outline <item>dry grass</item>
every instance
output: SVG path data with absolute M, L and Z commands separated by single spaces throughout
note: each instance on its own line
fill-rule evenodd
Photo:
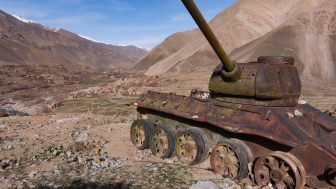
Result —
M 10 97 L 14 100 L 21 100 L 21 102 L 25 102 L 33 100 L 37 97 L 36 96 L 34 93 L 30 92 L 22 92 L 14 94 Z

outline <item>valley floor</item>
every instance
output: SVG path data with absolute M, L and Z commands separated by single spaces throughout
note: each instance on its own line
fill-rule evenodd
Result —
M 205 67 L 185 73 L 175 73 L 165 74 L 158 77 L 149 77 L 133 73 L 127 74 L 120 78 L 85 88 L 74 88 L 60 94 L 57 88 L 41 90 L 40 102 L 34 103 L 36 99 L 26 101 L 10 99 L 13 94 L 3 95 L 3 100 L 10 103 L 3 105 L 28 114 L 31 116 L 13 116 L 0 118 L 0 188 L 189 188 L 198 181 L 210 179 L 215 182 L 222 188 L 250 188 L 254 185 L 247 179 L 240 183 L 225 179 L 211 171 L 209 160 L 199 165 L 190 167 L 180 163 L 176 157 L 166 160 L 162 160 L 151 155 L 150 150 L 139 151 L 131 144 L 129 133 L 131 123 L 136 119 L 137 112 L 134 107 L 125 106 L 146 90 L 152 90 L 164 92 L 172 92 L 182 95 L 189 95 L 190 89 L 201 89 L 206 90 L 209 77 L 209 69 Z M 325 88 L 321 89 L 310 87 L 303 89 L 302 99 L 322 110 L 330 109 L 332 105 L 336 103 L 336 94 L 334 88 Z M 50 99 L 59 99 L 63 98 L 59 104 Z M 43 107 L 47 109 L 43 112 Z

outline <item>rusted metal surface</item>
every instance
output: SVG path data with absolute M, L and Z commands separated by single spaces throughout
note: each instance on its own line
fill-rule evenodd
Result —
M 181 96 L 169 93 L 161 93 L 149 91 L 133 103 L 143 110 L 154 110 L 158 112 L 162 112 L 192 121 L 200 122 L 209 124 L 209 127 L 217 127 L 225 130 L 230 133 L 245 134 L 252 136 L 259 136 L 274 141 L 279 144 L 287 146 L 292 149 L 290 153 L 296 156 L 303 165 L 308 175 L 317 177 L 316 173 L 324 175 L 324 168 L 331 162 L 336 163 L 336 152 L 335 148 L 336 140 L 335 136 L 336 126 L 336 119 L 329 116 L 306 104 L 293 107 L 267 107 L 228 103 L 212 99 L 199 99 L 192 97 Z M 267 148 L 263 148 L 253 143 L 245 142 L 250 148 L 253 154 L 254 159 L 272 151 Z M 314 185 L 322 186 L 326 184 L 327 176 Z M 321 159 L 311 158 L 321 156 Z M 288 115 L 294 115 L 290 118 Z M 319 166 L 311 166 L 314 164 Z M 213 143 L 217 142 L 214 139 Z
M 211 77 L 209 84 L 209 89 L 215 99 L 227 102 L 252 105 L 267 106 L 296 106 L 301 93 L 301 82 L 296 67 L 290 64 L 279 64 L 281 62 L 288 61 L 289 57 L 277 57 L 274 61 L 279 59 L 279 62 L 262 63 L 238 63 L 242 70 L 242 78 L 235 82 L 228 82 L 222 76 L 220 67 L 216 68 Z
M 294 59 L 290 57 L 259 57 L 257 62 L 243 63 L 232 62 L 228 57 L 192 0 L 182 0 L 188 10 L 223 63 L 214 70 L 209 83 L 209 92 L 192 91 L 190 97 L 177 95 L 170 93 L 149 92 L 143 95 L 133 103 L 139 113 L 138 118 L 147 119 L 157 125 L 167 125 L 177 130 L 196 127 L 202 130 L 204 141 L 209 141 L 210 146 L 216 150 L 228 151 L 232 146 L 223 148 L 224 144 L 216 147 L 217 142 L 236 139 L 248 155 L 249 163 L 254 163 L 254 170 L 257 183 L 261 186 L 270 182 L 277 184 L 283 188 L 291 188 L 300 189 L 304 187 L 305 183 L 310 187 L 317 188 L 336 186 L 336 119 L 325 114 L 307 104 L 297 105 L 301 92 L 301 84 L 297 69 L 294 64 Z M 237 155 L 238 151 L 234 154 L 220 153 L 212 154 L 214 170 L 218 164 L 218 171 L 225 172 L 224 167 L 228 168 L 227 172 L 232 178 L 240 172 L 229 170 L 237 161 L 242 162 Z

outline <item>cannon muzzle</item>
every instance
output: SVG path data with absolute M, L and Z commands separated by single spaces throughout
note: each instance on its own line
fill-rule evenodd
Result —
M 195 21 L 206 38 L 214 50 L 221 61 L 223 65 L 223 71 L 222 69 L 223 76 L 230 80 L 231 81 L 235 81 L 239 79 L 240 79 L 242 72 L 239 66 L 235 63 L 231 61 L 220 44 L 218 40 L 214 34 L 204 18 L 195 4 L 193 0 L 182 0 L 183 3 Z

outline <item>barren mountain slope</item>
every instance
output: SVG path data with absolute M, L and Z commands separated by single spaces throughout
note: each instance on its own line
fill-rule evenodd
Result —
M 135 62 L 142 58 L 142 57 L 149 51 L 132 45 L 124 46 L 117 46 L 109 44 L 99 44 L 102 46 L 108 49 L 112 50 L 112 51 L 124 56 L 134 61 Z
M 62 65 L 66 68 L 73 72 L 77 72 L 83 70 L 88 71 L 85 66 L 77 63 L 71 60 L 64 58 L 60 56 L 48 53 L 28 46 L 20 42 L 7 39 L 0 39 L 0 65 L 34 65 L 38 64 L 39 65 L 54 65 L 58 64 Z
M 309 11 L 298 15 L 278 27 L 266 35 L 256 40 L 233 51 L 230 55 L 231 59 L 241 62 L 255 61 L 259 55 L 285 55 L 294 57 L 302 79 L 304 81 L 317 81 L 332 84 L 336 84 L 336 11 L 336 1 L 332 0 L 329 0 Z
M 16 40 L 22 42 L 30 47 L 38 49 L 53 54 L 58 55 L 76 62 L 100 69 L 108 69 L 118 67 L 124 68 L 128 67 L 133 64 L 133 61 L 110 50 L 103 47 L 97 47 L 101 49 L 98 51 L 93 51 L 78 43 L 55 32 L 44 29 L 40 27 L 29 24 L 22 22 L 11 16 L 1 11 L 0 12 L 0 35 L 11 40 Z
M 183 46 L 191 41 L 196 34 L 200 33 L 200 29 L 194 29 L 194 30 L 182 32 L 179 32 L 172 35 L 167 38 L 161 43 L 154 48 L 134 64 L 130 69 L 143 70 L 147 69 L 151 66 L 160 61 L 179 51 Z
M 230 7 L 219 14 L 211 20 L 209 24 L 223 46 L 227 53 L 229 53 L 234 49 L 252 41 L 264 35 L 284 22 L 298 14 L 305 12 L 321 4 L 324 0 L 271 0 L 238 0 Z M 149 75 L 153 75 L 173 71 L 188 70 L 199 65 L 206 65 L 213 62 L 218 61 L 218 58 L 202 34 L 200 32 L 194 39 L 178 52 L 173 55 L 161 61 L 150 67 L 146 74 Z
M 99 54 L 99 52 L 105 52 L 108 57 L 109 53 L 108 53 L 109 51 L 111 55 L 115 55 L 115 53 L 116 53 L 125 57 L 135 62 L 145 55 L 148 51 L 145 50 L 141 48 L 133 46 L 118 46 L 109 44 L 99 43 L 83 38 L 76 34 L 75 34 L 63 29 L 61 29 L 56 32 L 58 33 L 69 38 L 74 41 Z M 110 50 L 111 51 L 113 52 L 111 54 Z

